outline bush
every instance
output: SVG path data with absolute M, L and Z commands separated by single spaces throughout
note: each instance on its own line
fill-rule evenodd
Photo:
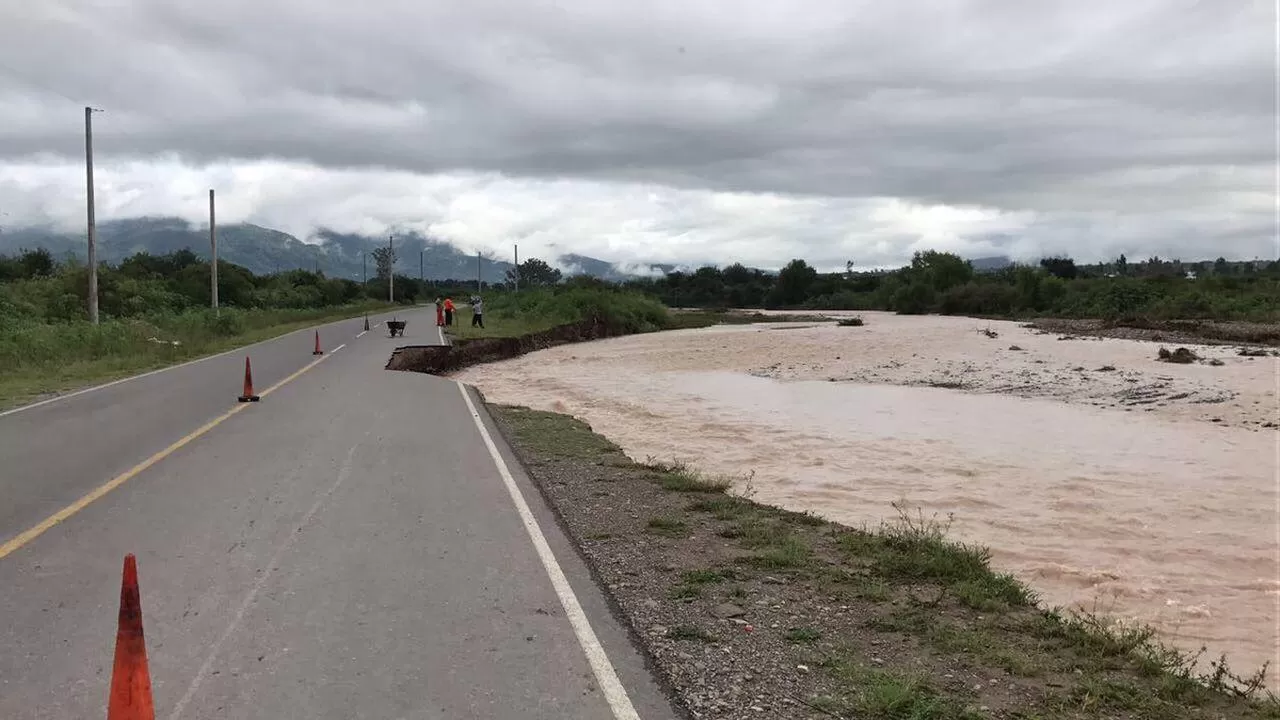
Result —
M 954 287 L 944 293 L 940 301 L 939 312 L 952 315 L 964 314 L 973 315 L 1004 315 L 1013 312 L 1019 305 L 1019 291 L 1011 286 L 1001 284 L 968 282 L 964 285 Z
M 486 316 L 491 314 L 522 321 L 532 327 L 544 328 L 597 318 L 627 332 L 646 332 L 660 329 L 665 326 L 667 319 L 666 308 L 656 300 L 636 292 L 618 289 L 602 283 L 580 283 L 508 293 L 497 294 L 486 300 Z
M 936 293 L 932 286 L 922 281 L 914 281 L 909 284 L 899 287 L 893 296 L 891 303 L 891 309 L 901 314 L 927 314 L 934 308 Z

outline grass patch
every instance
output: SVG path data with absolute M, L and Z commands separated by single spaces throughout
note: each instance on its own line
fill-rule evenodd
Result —
M 703 570 L 686 571 L 682 574 L 681 578 L 684 583 L 694 585 L 702 585 L 720 583 L 732 578 L 733 576 L 732 571 L 726 570 L 717 570 L 707 569 Z
M 391 309 L 386 303 L 377 302 L 313 309 L 244 310 L 224 307 L 219 314 L 206 309 L 122 319 L 103 318 L 97 327 L 86 321 L 0 325 L 0 409 L 21 404 L 51 393 L 58 393 L 174 365 L 283 335 L 309 326 Z
M 525 289 L 518 292 L 484 293 L 484 328 L 471 327 L 472 312 L 470 307 L 459 307 L 455 313 L 455 325 L 447 329 L 448 334 L 459 339 L 517 337 L 597 317 L 622 331 L 633 333 L 658 331 L 668 327 L 669 316 L 666 308 L 657 300 L 637 292 L 601 285 L 592 286 L 565 285 L 552 288 Z M 455 298 L 455 302 L 465 302 L 469 298 Z
M 843 597 L 878 602 L 883 602 L 893 598 L 892 587 L 882 579 L 859 572 L 851 572 L 845 567 L 829 566 L 815 570 L 816 579 L 820 588 L 828 594 L 837 594 Z
M 796 537 L 788 537 L 778 543 L 766 547 L 754 554 L 737 560 L 742 564 L 765 570 L 774 570 L 800 568 L 809 564 L 813 555 L 812 549 L 802 540 Z
M 702 589 L 701 585 L 695 584 L 683 583 L 672 587 L 668 594 L 669 597 L 676 600 L 691 600 L 702 596 Z
M 886 523 L 875 533 L 850 531 L 841 535 L 839 544 L 849 558 L 866 562 L 874 572 L 890 583 L 901 584 L 935 583 L 945 588 L 962 603 L 975 609 L 989 611 L 1005 607 L 1026 607 L 1037 603 L 1036 595 L 1009 574 L 993 572 L 989 564 L 991 553 L 985 548 L 947 540 L 951 519 L 944 521 L 911 514 L 899 503 L 893 503 L 899 517 L 896 522 Z
M 666 490 L 674 492 L 701 493 L 724 493 L 731 485 L 731 481 L 725 478 L 709 478 L 683 465 L 677 464 L 669 464 L 651 463 L 646 466 L 657 475 L 657 482 Z
M 1157 680 L 1157 692 L 1151 694 L 1153 700 L 1175 704 L 1202 705 L 1223 697 L 1247 698 L 1269 696 L 1270 718 L 1280 718 L 1280 704 L 1265 690 L 1266 666 L 1247 676 L 1237 674 L 1222 656 L 1210 662 L 1206 671 L 1197 669 L 1204 652 L 1188 654 L 1161 643 L 1150 626 L 1110 622 L 1084 613 L 1042 612 L 1020 628 L 1034 637 L 1048 641 L 1060 651 L 1069 651 L 1076 669 L 1107 670 L 1130 670 L 1142 678 Z
M 715 636 L 703 629 L 693 625 L 683 624 L 670 629 L 670 637 L 677 640 L 696 641 L 710 643 L 716 640 Z
M 927 631 L 924 637 L 935 647 L 949 653 L 974 656 L 986 665 L 998 668 L 1012 675 L 1024 677 L 1033 677 L 1043 675 L 1047 668 L 1038 662 L 1031 654 L 1009 645 L 1008 637 L 998 632 L 982 628 L 967 628 L 942 620 Z
M 814 704 L 826 711 L 841 717 L 883 718 L 893 720 L 984 720 L 986 716 L 962 702 L 942 694 L 922 675 L 897 671 L 869 668 L 857 661 L 855 654 L 849 653 L 829 660 L 826 666 L 839 680 L 841 693 L 817 699 Z
M 735 519 L 748 512 L 752 512 L 753 506 L 749 501 L 727 495 L 719 495 L 700 498 L 690 503 L 686 508 L 691 511 L 708 513 L 719 520 L 730 520 Z
M 667 517 L 654 517 L 647 522 L 646 528 L 649 533 L 669 537 L 682 537 L 688 535 L 688 527 L 686 523 L 678 519 Z
M 573 418 L 521 407 L 501 406 L 503 415 L 517 442 L 538 448 L 541 453 L 561 458 L 589 460 L 593 461 L 606 457 L 620 455 L 621 451 L 615 444 L 592 432 L 590 426 Z
M 793 644 L 807 644 L 815 642 L 821 638 L 823 634 L 819 631 L 811 628 L 792 628 L 786 635 L 786 639 Z
M 737 545 L 756 552 L 748 556 L 738 558 L 735 562 L 760 569 L 785 569 L 805 567 L 813 558 L 813 550 L 807 542 L 795 532 L 786 520 L 771 516 L 766 513 L 757 513 L 720 530 L 720 536 L 735 540 Z

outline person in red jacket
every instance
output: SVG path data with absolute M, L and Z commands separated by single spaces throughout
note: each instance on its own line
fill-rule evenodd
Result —
M 445 325 L 444 308 L 441 298 L 437 297 L 435 301 L 437 326 L 442 327 Z
M 444 302 L 445 324 L 447 326 L 452 326 L 455 308 L 455 305 L 450 297 L 446 297 Z

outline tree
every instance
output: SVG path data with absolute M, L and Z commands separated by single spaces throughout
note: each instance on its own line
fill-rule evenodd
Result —
M 752 272 L 740 263 L 734 263 L 724 268 L 720 276 L 727 285 L 744 285 L 752 281 Z
M 562 271 L 551 266 L 542 260 L 535 258 L 529 258 L 514 268 L 506 272 L 506 282 L 511 283 L 517 283 L 523 287 L 534 287 L 556 285 L 562 280 Z
M 1054 256 L 1040 259 L 1040 266 L 1051 275 L 1066 280 L 1071 280 L 1076 278 L 1079 273 L 1073 259 L 1066 257 Z
M 974 269 L 968 261 L 955 254 L 929 250 L 915 253 L 906 274 L 909 282 L 922 282 L 938 293 L 942 293 L 954 287 L 966 284 L 974 279 Z
M 378 246 L 371 253 L 375 261 L 375 277 L 379 279 L 387 279 L 391 277 L 392 268 L 398 259 L 398 255 L 393 248 L 386 246 Z
M 1213 271 L 1215 275 L 1225 275 L 1229 273 L 1229 267 L 1228 262 L 1224 257 L 1220 257 L 1214 261 Z
M 1128 264 L 1126 256 L 1122 253 L 1116 261 L 1115 264 L 1116 274 L 1123 277 L 1128 275 Z
M 802 259 L 794 259 L 779 272 L 774 288 L 769 297 L 769 304 L 774 307 L 798 305 L 807 300 L 810 289 L 817 277 L 817 270 L 809 265 Z
M 21 256 L 20 261 L 27 277 L 31 278 L 52 276 L 57 266 L 51 254 L 46 248 L 38 248 L 34 250 L 24 250 Z

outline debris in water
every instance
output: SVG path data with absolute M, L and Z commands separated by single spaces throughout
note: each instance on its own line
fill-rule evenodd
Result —
M 1192 364 L 1200 359 L 1197 355 L 1187 348 L 1180 347 L 1171 352 L 1166 348 L 1161 348 L 1158 352 L 1158 360 L 1171 363 L 1180 364 Z

